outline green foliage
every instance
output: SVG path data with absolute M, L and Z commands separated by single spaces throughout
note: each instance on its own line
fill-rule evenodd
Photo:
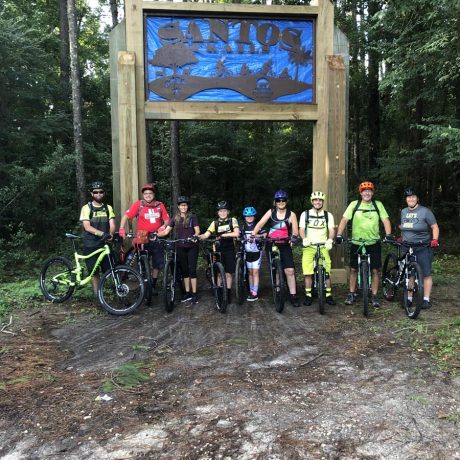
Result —
M 0 283 L 0 319 L 15 309 L 21 309 L 39 306 L 39 304 L 42 298 L 42 294 L 37 279 L 32 280 L 30 279 L 23 279 L 18 281 L 4 282 Z
M 149 375 L 144 372 L 145 368 L 145 364 L 140 362 L 131 362 L 123 365 L 114 373 L 113 379 L 112 379 L 116 386 L 120 387 L 124 389 L 129 389 L 137 386 L 143 383 L 146 383 L 150 379 Z M 108 388 L 106 385 L 104 388 Z

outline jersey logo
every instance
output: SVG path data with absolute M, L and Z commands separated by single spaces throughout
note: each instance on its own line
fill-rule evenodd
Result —
M 152 208 L 148 208 L 148 210 L 144 215 L 144 219 L 150 221 L 150 223 L 155 224 L 157 221 L 161 216 L 161 212 L 156 211 Z

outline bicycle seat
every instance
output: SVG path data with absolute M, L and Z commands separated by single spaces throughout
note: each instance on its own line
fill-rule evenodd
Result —
M 81 236 L 78 236 L 70 233 L 66 233 L 65 235 L 67 238 L 74 239 L 81 239 Z

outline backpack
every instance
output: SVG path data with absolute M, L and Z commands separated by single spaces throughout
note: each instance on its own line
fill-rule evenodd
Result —
M 276 218 L 276 214 L 277 210 L 275 209 L 273 209 L 271 215 L 271 220 L 275 222 L 285 222 L 288 228 L 288 234 L 291 235 L 292 233 L 292 225 L 290 221 L 289 220 L 291 215 L 291 211 L 287 209 L 286 216 L 283 220 L 279 220 Z
M 355 207 L 352 213 L 352 216 L 349 222 L 347 223 L 351 223 L 353 220 L 355 214 L 359 208 L 360 205 L 362 200 L 357 200 Z M 374 208 L 374 211 L 377 212 L 379 222 L 381 221 L 380 214 L 380 212 L 377 205 L 375 200 L 373 199 L 372 198 L 371 202 Z M 373 210 L 364 210 L 361 212 L 373 212 Z
M 234 227 L 233 226 L 233 218 L 231 217 L 228 218 L 229 222 L 229 226 L 230 228 L 229 232 L 233 232 Z M 214 223 L 214 228 L 217 236 L 217 234 L 218 224 L 219 220 L 215 220 Z
M 318 217 L 319 218 L 320 218 L 324 217 L 325 223 L 325 227 L 327 231 L 328 229 L 328 213 L 325 209 L 324 211 L 324 216 Z M 308 228 L 309 216 L 309 209 L 308 209 L 304 212 L 306 213 L 305 224 L 306 229 Z
M 97 209 L 93 206 L 92 202 L 88 202 L 88 206 L 90 210 L 89 216 L 89 220 L 91 221 L 93 217 L 95 212 L 104 211 L 105 211 L 108 220 L 110 220 L 110 216 L 108 206 L 105 204 L 104 204 L 100 207 Z

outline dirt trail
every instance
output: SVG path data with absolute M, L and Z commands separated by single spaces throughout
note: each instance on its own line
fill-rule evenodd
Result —
M 17 335 L 1 335 L 0 342 L 3 351 L 0 381 L 9 382 L 0 392 L 0 459 L 74 458 L 79 459 L 178 458 L 203 459 L 460 459 L 459 412 L 460 380 L 439 371 L 425 353 L 410 348 L 394 331 L 408 325 L 398 304 L 386 304 L 365 320 L 359 307 L 347 307 L 342 304 L 328 308 L 325 316 L 318 315 L 316 305 L 296 309 L 288 305 L 282 315 L 275 313 L 267 291 L 264 299 L 238 307 L 232 304 L 226 315 L 214 311 L 209 294 L 202 291 L 200 303 L 192 308 L 180 304 L 172 314 L 165 314 L 159 303 L 123 318 L 72 311 L 72 306 L 45 306 L 37 315 L 25 311 L 12 329 Z M 135 389 L 114 388 L 111 402 L 96 401 L 104 381 L 112 379 L 120 365 L 134 361 L 143 363 L 150 380 Z M 458 293 L 438 290 L 438 302 L 459 313 Z M 422 312 L 423 317 L 437 318 L 440 308 Z

